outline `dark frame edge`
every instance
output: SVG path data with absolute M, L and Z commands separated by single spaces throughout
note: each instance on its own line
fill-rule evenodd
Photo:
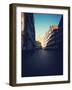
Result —
M 29 4 L 17 3 L 11 3 L 13 4 L 9 4 L 17 7 L 19 6 L 20 7 L 25 7 L 23 6 L 27 7 L 31 7 L 42 8 L 48 8 L 61 9 L 69 9 L 71 7 L 67 6 L 61 6 L 49 5 L 45 5 L 39 4 L 41 5 L 33 4 Z
M 69 29 L 68 36 L 68 78 L 70 84 L 70 7 L 68 7 L 68 31 Z
M 68 80 L 66 81 L 61 81 L 49 82 L 44 82 L 32 83 L 17 83 L 13 86 L 15 87 L 24 86 L 32 86 L 35 85 L 33 86 L 42 85 L 49 85 L 62 84 L 67 84 L 71 82 Z
M 16 13 L 15 6 L 11 4 L 9 6 L 9 16 L 10 16 L 9 20 L 10 26 L 9 27 L 10 31 L 9 29 L 9 36 L 10 34 L 9 38 L 10 36 L 9 43 L 10 44 L 9 51 L 10 52 L 9 59 L 10 59 L 9 64 L 9 68 L 10 66 L 9 71 L 9 85 L 14 86 L 16 85 L 16 48 L 15 50 L 16 46 Z

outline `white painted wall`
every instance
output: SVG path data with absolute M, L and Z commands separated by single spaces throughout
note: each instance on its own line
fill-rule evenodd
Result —
M 71 8 L 71 12 L 72 10 L 72 0 L 0 0 L 0 90 L 72 90 L 72 77 L 71 79 L 71 83 L 69 84 L 60 84 L 48 85 L 34 86 L 17 87 L 12 87 L 8 85 L 9 81 L 9 4 L 12 3 L 30 3 L 33 4 L 31 3 L 40 4 L 57 5 L 63 5 L 70 6 Z M 71 21 L 72 19 L 72 11 L 71 13 Z M 71 46 L 72 44 L 72 39 L 71 40 Z M 72 29 L 72 27 L 71 25 L 71 29 Z M 72 34 L 72 32 L 71 30 L 71 34 Z M 71 74 L 72 76 L 72 71 Z M 72 38 L 72 36 L 70 37 Z M 71 64 L 72 65 L 72 61 Z M 72 68 L 72 66 L 70 67 Z M 72 22 L 71 24 L 72 25 Z M 72 51 L 72 48 L 71 49 Z

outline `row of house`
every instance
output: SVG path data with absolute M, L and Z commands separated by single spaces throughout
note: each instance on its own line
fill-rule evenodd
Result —
M 44 42 L 43 41 L 44 45 L 44 49 L 62 49 L 63 45 L 63 16 L 62 16 L 58 25 L 54 25 L 50 26 L 50 27 L 48 31 L 48 32 L 45 33 Z
M 22 18 L 21 22 L 22 20 L 21 24 L 22 22 L 21 26 L 22 24 L 21 28 L 22 26 L 21 30 L 22 28 L 21 33 L 21 42 L 22 50 L 29 50 L 41 48 L 41 43 L 40 42 L 35 40 L 35 31 L 34 20 L 33 13 L 22 13 L 22 17 L 21 20 Z

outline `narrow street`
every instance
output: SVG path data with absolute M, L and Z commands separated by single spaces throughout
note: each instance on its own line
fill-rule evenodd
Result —
M 62 75 L 63 73 L 63 60 L 62 51 L 56 50 L 48 50 L 40 49 L 36 49 L 36 50 L 22 51 L 22 77 L 26 77 L 37 76 L 45 76 L 48 75 L 46 76 L 51 75 Z

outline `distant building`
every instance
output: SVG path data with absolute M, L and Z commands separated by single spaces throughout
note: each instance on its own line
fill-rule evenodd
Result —
M 36 49 L 38 49 L 42 48 L 41 43 L 38 41 L 36 41 Z

